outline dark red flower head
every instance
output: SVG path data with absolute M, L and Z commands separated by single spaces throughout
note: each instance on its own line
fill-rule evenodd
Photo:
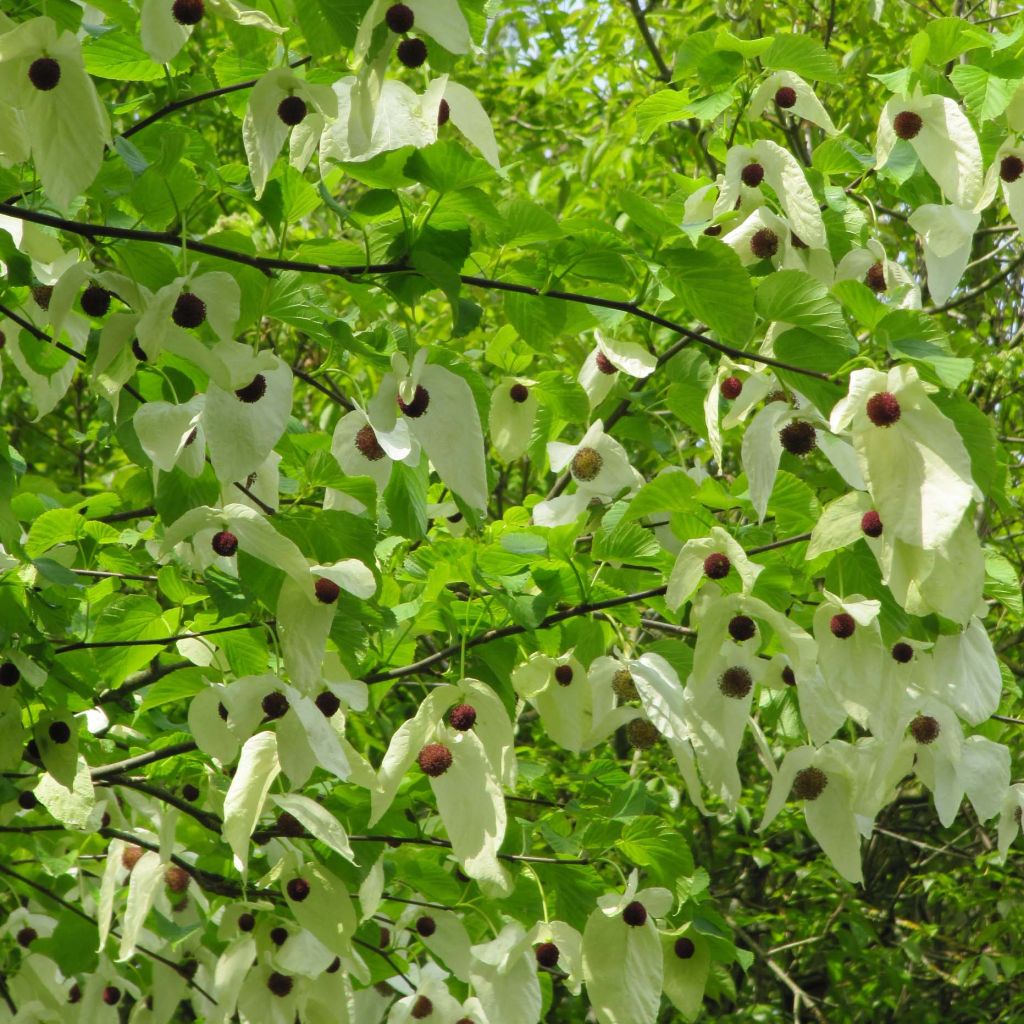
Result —
M 868 400 L 866 406 L 867 415 L 873 424 L 880 427 L 888 427 L 896 423 L 901 417 L 901 408 L 898 400 L 892 393 L 887 391 L 874 394 Z
M 861 530 L 867 537 L 876 538 L 882 535 L 884 527 L 877 510 L 869 510 L 862 515 L 861 522 Z
M 830 629 L 833 635 L 840 639 L 846 639 L 852 636 L 856 629 L 856 623 L 852 616 L 847 613 L 839 613 L 832 616 L 830 620 Z
M 21 673 L 18 667 L 13 662 L 7 662 L 0 664 L 0 686 L 9 687 L 13 687 L 20 681 Z
M 908 663 L 914 658 L 914 649 L 911 644 L 902 641 L 895 643 L 891 650 L 891 655 L 894 660 L 902 665 Z
M 275 971 L 270 974 L 267 981 L 267 986 L 272 993 L 279 997 L 286 997 L 292 991 L 293 985 L 293 978 Z
M 442 98 L 439 104 L 437 122 L 439 127 L 443 126 L 450 120 L 450 106 L 448 102 Z
M 440 743 L 432 743 L 423 747 L 417 757 L 417 762 L 424 773 L 430 777 L 438 777 L 446 772 L 452 764 L 452 753 L 448 747 Z
M 33 61 L 28 70 L 28 76 L 33 86 L 39 91 L 51 91 L 57 86 L 61 77 L 61 66 L 55 59 L 48 57 L 40 57 Z
M 400 62 L 407 68 L 414 69 L 423 65 L 427 58 L 427 47 L 424 41 L 418 38 L 405 38 L 399 44 L 396 51 Z
M 385 20 L 389 29 L 396 34 L 404 34 L 411 30 L 414 24 L 414 12 L 406 4 L 397 3 L 386 9 Z
M 735 376 L 729 376 L 721 381 L 719 388 L 721 396 L 728 400 L 734 400 L 741 394 L 743 385 L 741 380 Z
M 207 312 L 205 302 L 196 294 L 189 292 L 182 292 L 178 297 L 172 312 L 172 319 L 177 326 L 187 329 L 199 327 L 206 320 Z
M 416 930 L 421 937 L 429 937 L 433 935 L 437 928 L 436 921 L 430 915 L 422 915 L 417 919 L 415 924 Z
M 277 114 L 279 118 L 285 125 L 293 127 L 301 123 L 305 118 L 308 112 L 307 104 L 300 96 L 291 95 L 282 99 L 277 108 Z
M 775 255 L 779 247 L 779 239 L 777 234 L 769 228 L 761 228 L 750 238 L 750 246 L 752 254 L 759 259 L 766 259 Z
M 614 376 L 619 370 L 602 351 L 598 351 L 596 355 L 595 360 L 598 369 L 603 375 Z
M 459 731 L 466 731 L 472 728 L 476 722 L 477 714 L 476 709 L 471 705 L 463 703 L 452 708 L 449 714 L 449 721 L 452 727 Z
M 909 728 L 916 742 L 923 745 L 929 745 L 937 739 L 941 731 L 940 725 L 935 717 L 927 715 L 917 715 L 910 724 Z
M 674 951 L 676 956 L 680 959 L 688 959 L 692 958 L 695 952 L 695 945 L 691 939 L 685 936 L 681 936 L 676 941 L 674 945 Z
M 318 577 L 315 582 L 314 587 L 316 597 L 318 601 L 324 604 L 332 604 L 336 602 L 340 595 L 341 589 L 339 585 L 333 581 L 325 577 Z
M 756 634 L 756 625 L 753 619 L 745 615 L 737 615 L 732 618 L 728 625 L 728 631 L 733 640 L 741 642 L 751 639 Z
M 817 447 L 816 430 L 810 422 L 803 420 L 793 420 L 782 428 L 779 432 L 779 439 L 782 446 L 786 451 L 795 456 L 802 457 L 807 455 Z
M 235 390 L 236 397 L 241 401 L 247 404 L 252 404 L 262 399 L 266 392 L 267 386 L 266 378 L 263 374 L 257 373 L 249 384 Z
M 50 724 L 48 728 L 48 735 L 51 741 L 61 745 L 67 743 L 70 739 L 72 734 L 69 725 L 63 721 L 55 721 Z
M 923 121 L 920 115 L 912 111 L 900 111 L 893 120 L 894 133 L 901 139 L 909 141 L 916 137 L 923 126 Z
M 330 718 L 336 714 L 340 707 L 341 701 L 334 693 L 329 690 L 325 690 L 316 696 L 314 703 L 325 717 Z
M 20 929 L 16 935 L 16 940 L 18 944 L 24 948 L 29 947 L 34 940 L 38 938 L 38 933 L 34 928 L 26 926 Z
M 554 968 L 558 963 L 560 952 L 556 944 L 552 942 L 545 942 L 536 946 L 534 950 L 537 963 L 541 966 L 548 968 Z
M 106 289 L 96 284 L 92 284 L 84 290 L 79 300 L 82 310 L 91 317 L 98 318 L 105 316 L 109 310 L 111 302 L 111 293 Z
M 194 26 L 202 19 L 205 9 L 204 0 L 174 0 L 172 7 L 172 15 L 179 24 L 186 26 Z
M 362 455 L 369 461 L 374 462 L 384 458 L 386 453 L 379 443 L 377 436 L 372 426 L 367 423 L 357 433 L 355 437 L 355 446 Z
M 742 168 L 740 175 L 743 184 L 751 188 L 758 187 L 762 182 L 764 178 L 764 169 L 763 165 L 757 162 L 752 162 Z
M 632 927 L 638 927 L 643 925 L 647 920 L 648 914 L 646 908 L 642 902 L 634 900 L 625 907 L 622 913 L 622 918 L 625 923 Z
M 725 670 L 719 680 L 719 690 L 726 697 L 739 700 L 744 698 L 750 693 L 753 686 L 753 680 L 749 670 L 741 666 L 734 666 Z
M 789 86 L 782 86 L 775 92 L 775 102 L 781 109 L 790 109 L 796 104 L 797 96 L 795 89 Z
M 238 544 L 237 536 L 227 530 L 218 532 L 214 535 L 211 542 L 213 551 L 218 555 L 228 557 L 234 555 L 237 550 Z
M 870 289 L 876 293 L 881 293 L 887 291 L 887 285 L 884 267 L 880 260 L 871 265 L 868 269 L 865 275 L 865 283 Z
M 526 402 L 529 396 L 529 389 L 526 385 L 517 382 L 510 387 L 509 392 L 509 396 L 514 403 L 521 404 Z
M 828 785 L 828 777 L 822 770 L 816 767 L 808 767 L 796 772 L 792 789 L 792 796 L 797 799 L 814 801 L 819 798 Z
M 1008 183 L 1016 182 L 1024 172 L 1024 161 L 1018 156 L 1013 153 L 1002 158 L 1000 165 L 1000 176 L 1002 180 Z
M 709 579 L 716 580 L 720 580 L 724 578 L 729 574 L 731 567 L 731 562 L 726 554 L 719 552 L 713 552 L 704 559 L 703 566 L 704 573 Z
M 119 988 L 115 986 L 106 986 L 102 992 L 102 999 L 105 1004 L 111 1006 L 117 1005 L 121 998 L 121 992 Z
M 573 682 L 574 672 L 570 664 L 561 664 L 556 667 L 554 671 L 554 676 L 556 681 L 559 685 L 564 687 L 569 685 Z
M 287 884 L 286 889 L 288 897 L 295 902 L 302 902 L 309 896 L 310 888 L 309 882 L 302 878 L 292 878 Z
M 397 403 L 404 415 L 413 418 L 418 418 L 426 412 L 429 406 L 430 400 L 429 392 L 421 385 L 417 385 L 414 394 L 413 399 L 407 403 L 399 396 L 397 399 Z
M 281 691 L 274 691 L 269 693 L 262 699 L 261 706 L 264 713 L 269 719 L 277 719 L 282 717 L 288 712 L 290 705 L 286 696 Z
M 420 995 L 416 1000 L 410 1012 L 411 1019 L 421 1020 L 431 1016 L 433 1011 L 433 1003 L 426 995 Z

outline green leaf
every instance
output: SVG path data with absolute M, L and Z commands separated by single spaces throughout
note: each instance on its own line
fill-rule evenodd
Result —
M 768 69 L 790 70 L 809 80 L 834 81 L 837 76 L 837 66 L 835 60 L 825 49 L 821 41 L 812 35 L 776 34 L 771 46 L 762 57 L 763 64 Z
M 986 578 L 984 591 L 986 595 L 999 601 L 1006 607 L 1020 615 L 1024 613 L 1024 598 L 1022 598 L 1021 585 L 1016 572 L 1010 561 L 993 548 L 985 548 L 985 570 Z
M 642 100 L 633 111 L 641 142 L 646 142 L 657 129 L 671 122 L 688 118 L 688 98 L 686 93 L 670 89 L 664 89 Z
M 962 64 L 955 67 L 949 76 L 954 86 L 964 99 L 970 113 L 983 122 L 1002 115 L 1024 80 L 1020 78 L 1007 79 L 999 77 L 975 65 Z
M 391 529 L 399 535 L 415 540 L 424 537 L 427 528 L 426 497 L 427 480 L 425 470 L 419 467 L 413 468 L 399 462 L 394 465 L 389 483 L 383 495 L 385 505 L 391 520 Z
M 780 270 L 764 278 L 757 291 L 755 303 L 757 311 L 765 320 L 783 322 L 806 330 L 847 355 L 857 352 L 857 344 L 850 332 L 838 302 L 830 295 L 825 285 L 807 273 L 797 270 Z
M 91 39 L 83 49 L 83 57 L 86 69 L 90 75 L 100 78 L 124 81 L 156 81 L 166 78 L 163 66 L 152 61 L 137 41 L 129 35 L 120 31 L 112 31 Z
M 692 855 L 685 841 L 679 833 L 660 818 L 644 814 L 627 822 L 616 845 L 623 856 L 636 865 L 646 869 L 656 883 L 674 890 L 677 879 L 692 875 L 694 867 Z
M 405 174 L 442 194 L 488 183 L 495 178 L 496 172 L 486 161 L 470 155 L 462 145 L 449 141 L 440 141 L 413 153 L 404 166 Z
M 748 341 L 753 331 L 754 319 L 754 294 L 749 275 L 732 249 L 714 238 L 702 237 L 696 249 L 675 248 L 665 253 L 666 282 L 693 315 L 706 323 L 722 341 L 741 346 Z

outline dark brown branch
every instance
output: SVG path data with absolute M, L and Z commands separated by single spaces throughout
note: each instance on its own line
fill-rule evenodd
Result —
M 156 515 L 156 509 L 152 506 L 148 506 L 143 508 L 127 510 L 100 517 L 96 521 L 109 524 L 127 521 L 140 518 L 152 517 Z
M 79 641 L 57 648 L 54 653 L 59 654 L 86 649 L 135 647 L 142 646 L 164 646 L 181 640 L 198 638 L 222 633 L 247 629 L 260 628 L 271 623 L 257 622 L 251 622 L 213 628 L 201 631 L 184 633 L 172 636 L 160 638 L 119 641 Z
M 468 649 L 503 638 L 546 629 L 571 618 L 625 605 L 645 601 L 650 598 L 664 596 L 667 590 L 667 585 L 656 587 L 595 602 L 582 603 L 547 616 L 533 629 L 515 624 L 485 631 L 462 642 L 457 642 L 445 647 L 414 663 L 398 668 L 372 673 L 362 678 L 369 684 L 397 679 L 422 672 L 439 662 Z M 810 534 L 801 534 L 750 549 L 748 554 L 753 555 L 808 540 Z
M 117 702 L 123 697 L 128 695 L 157 681 L 169 674 L 182 669 L 193 667 L 193 663 L 189 661 L 172 662 L 167 665 L 159 665 L 129 677 L 119 687 L 105 691 L 98 696 L 96 702 L 97 706 L 107 703 Z
M 145 118 L 137 122 L 121 133 L 121 137 L 126 139 L 166 116 L 195 104 L 225 95 L 251 88 L 258 82 L 257 78 L 201 93 L 171 102 Z M 289 67 L 294 69 L 310 62 L 312 58 L 308 56 L 290 63 Z
M 91 776 L 94 781 L 103 779 L 139 768 L 155 762 L 188 753 L 197 749 L 196 741 L 186 741 L 117 762 L 96 767 L 91 770 Z
M 269 275 L 273 270 L 286 270 L 346 278 L 414 272 L 405 263 L 368 264 L 360 266 L 343 266 L 250 255 L 200 241 L 189 240 L 169 232 L 157 232 L 78 222 L 36 211 L 23 210 L 8 204 L 0 204 L 0 212 L 16 218 L 46 225 L 88 238 L 106 237 L 156 243 L 191 250 L 256 268 Z M 559 290 L 543 291 L 537 287 L 470 275 L 460 275 L 461 282 L 474 287 L 554 299 L 624 312 L 666 329 L 735 359 L 744 359 L 822 380 L 830 380 L 828 374 L 789 364 L 766 355 L 746 351 L 711 339 L 685 326 L 645 310 L 636 303 Z

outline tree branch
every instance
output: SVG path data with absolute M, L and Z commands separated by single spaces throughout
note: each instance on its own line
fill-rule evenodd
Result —
M 0 214 L 57 228 L 88 238 L 109 237 L 161 244 L 202 253 L 256 268 L 269 276 L 276 269 L 346 278 L 416 272 L 404 263 L 368 264 L 361 266 L 343 266 L 250 255 L 200 241 L 188 240 L 169 232 L 157 232 L 78 222 L 36 211 L 24 210 L 9 204 L 0 204 Z M 471 275 L 459 275 L 463 284 L 487 289 L 541 297 L 620 311 L 664 328 L 735 359 L 744 359 L 822 380 L 831 380 L 828 374 L 793 365 L 760 353 L 750 352 L 713 340 L 683 325 L 645 310 L 636 303 L 579 293 L 556 290 L 543 291 L 536 287 Z
M 104 765 L 93 768 L 90 773 L 93 781 L 103 779 L 142 767 L 149 764 L 198 749 L 195 741 L 186 741 L 117 762 Z
M 256 85 L 258 79 L 254 79 L 201 93 L 168 103 L 157 111 L 132 125 L 128 129 L 121 133 L 121 137 L 126 139 L 166 116 L 177 111 L 206 100 L 251 88 Z M 293 69 L 309 63 L 312 58 L 308 55 L 287 65 Z
M 273 624 L 269 621 L 244 623 L 214 628 L 207 630 L 184 633 L 172 636 L 160 638 L 117 641 L 79 641 L 56 648 L 55 655 L 79 650 L 103 648 L 119 648 L 145 646 L 164 646 L 186 639 L 190 639 L 247 629 L 261 628 Z

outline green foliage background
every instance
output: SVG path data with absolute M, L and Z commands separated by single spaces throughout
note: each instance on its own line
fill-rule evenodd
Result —
M 229 270 L 243 289 L 238 338 L 272 348 L 300 373 L 290 429 L 280 443 L 283 501 L 273 525 L 322 561 L 377 550 L 382 586 L 370 603 L 345 597 L 331 636 L 353 678 L 373 678 L 370 714 L 349 716 L 348 739 L 374 763 L 433 682 L 468 675 L 487 681 L 513 710 L 510 671 L 534 651 L 592 659 L 614 645 L 661 653 L 685 676 L 692 654 L 684 623 L 658 596 L 544 626 L 545 616 L 657 587 L 673 560 L 616 506 L 580 526 L 534 529 L 527 507 L 553 485 L 543 445 L 586 424 L 589 405 L 575 378 L 595 326 L 641 343 L 664 358 L 648 381 L 620 381 L 600 411 L 643 475 L 708 457 L 702 402 L 718 356 L 691 339 L 624 311 L 459 282 L 457 274 L 633 304 L 693 328 L 703 319 L 726 344 L 753 349 L 754 296 L 746 273 L 695 269 L 678 225 L 695 180 L 715 178 L 729 145 L 769 136 L 797 153 L 822 199 L 835 260 L 869 233 L 922 272 L 906 211 L 937 197 L 936 185 L 909 166 L 869 175 L 877 116 L 898 77 L 916 71 L 929 90 L 965 100 L 989 160 L 1006 134 L 1002 113 L 1024 76 L 1024 21 L 1009 4 L 922 4 L 786 3 L 503 3 L 493 11 L 463 0 L 483 51 L 451 68 L 490 111 L 507 173 L 503 178 L 450 134 L 423 152 L 401 151 L 319 176 L 279 165 L 262 199 L 253 199 L 240 137 L 244 87 L 174 111 L 116 143 L 72 220 L 188 236 L 240 253 L 346 266 L 403 263 L 414 270 L 378 275 L 271 274 L 194 251 L 199 268 Z M 673 758 L 660 747 L 635 755 L 621 737 L 580 758 L 556 748 L 527 715 L 518 735 L 522 780 L 511 809 L 506 853 L 588 862 L 515 864 L 516 889 L 499 909 L 425 847 L 358 842 L 359 869 L 316 844 L 313 849 L 355 892 L 372 862 L 387 852 L 386 914 L 413 896 L 463 909 L 481 940 L 497 910 L 531 924 L 546 910 L 582 929 L 596 899 L 634 865 L 683 900 L 673 921 L 692 921 L 714 948 L 705 1015 L 732 1021 L 1015 1021 L 1024 1018 L 1024 891 L 1018 859 L 997 864 L 992 833 L 967 806 L 950 830 L 939 827 L 927 791 L 907 783 L 865 847 L 863 888 L 841 881 L 791 805 L 764 836 L 754 831 L 770 782 L 752 742 L 742 751 L 743 809 L 702 818 L 682 795 Z M 124 394 L 115 417 L 80 372 L 54 413 L 37 422 L 31 397 L 8 362 L 0 402 L 6 432 L 0 455 L 0 540 L 35 569 L 5 574 L 0 587 L 0 647 L 14 638 L 49 674 L 31 707 L 104 708 L 112 727 L 78 739 L 90 766 L 111 765 L 155 749 L 184 751 L 96 780 L 109 801 L 127 787 L 184 807 L 177 838 L 194 854 L 212 905 L 239 897 L 229 852 L 201 810 L 230 780 L 189 745 L 188 700 L 219 673 L 183 663 L 169 645 L 70 649 L 75 643 L 154 638 L 272 619 L 280 575 L 241 559 L 238 579 L 156 564 L 147 541 L 193 505 L 218 502 L 214 476 L 162 475 L 158 489 L 131 426 L 136 400 Z M 988 555 L 989 629 L 1005 670 L 1002 714 L 979 731 L 1019 752 L 1022 732 L 1021 465 L 1024 425 L 1021 244 L 999 201 L 985 215 L 970 267 L 950 308 L 914 316 L 915 350 L 878 328 L 878 308 L 864 286 L 835 289 L 834 326 L 879 366 L 899 355 L 949 390 L 941 401 L 960 427 L 985 497 L 979 524 Z M 470 385 L 481 408 L 503 373 L 536 378 L 543 407 L 528 457 L 507 466 L 491 459 L 492 517 L 481 530 L 455 537 L 442 513 L 427 514 L 445 491 L 422 472 L 399 468 L 374 518 L 320 510 L 326 485 L 366 497 L 366 482 L 343 477 L 330 456 L 330 433 L 348 398 L 369 399 L 393 352 L 430 342 Z M 137 12 L 123 0 L 93 0 L 116 30 L 86 42 L 86 65 L 121 131 L 171 103 L 250 80 L 278 60 L 275 37 L 216 20 L 164 72 L 137 45 Z M 66 908 L 94 886 L 114 827 L 72 834 L 14 802 L 37 769 L 24 761 L 0 779 L 0 909 L 33 900 L 61 919 L 57 933 L 41 945 L 70 975 L 94 966 L 95 927 Z M 810 531 L 824 504 L 847 489 L 828 463 L 784 460 L 766 523 L 756 526 L 739 463 L 738 433 L 726 447 L 723 474 L 676 498 L 671 526 L 684 541 L 725 522 L 747 550 Z M 801 543 L 765 551 L 756 594 L 808 625 L 818 584 L 885 597 L 865 545 L 810 562 Z M 311 56 L 309 79 L 328 83 L 342 74 L 362 0 L 271 0 L 293 59 Z M 763 68 L 789 68 L 811 81 L 843 134 L 831 140 L 805 125 L 742 116 Z M 180 273 L 184 256 L 170 245 L 65 234 L 100 266 L 127 269 L 155 288 Z M 425 779 L 408 782 L 377 832 L 412 839 L 433 831 L 433 801 Z M 133 383 L 144 400 L 184 401 L 202 385 L 189 365 L 141 366 Z M 241 628 L 218 637 L 234 675 L 263 671 L 275 650 L 270 628 Z M 171 960 L 223 945 L 213 924 L 149 920 Z M 366 794 L 319 774 L 308 789 L 356 834 L 365 833 Z M 0 304 L 14 310 L 28 299 L 29 272 L 3 231 Z M 792 693 L 766 693 L 758 721 L 773 741 L 800 735 Z M 850 368 L 849 351 L 816 339 L 785 358 L 825 374 Z M 582 1022 L 586 1004 L 545 975 L 546 1021 Z M 70 0 L 37 0 L 10 12 L 17 19 L 43 13 L 74 29 L 83 10 Z M 30 168 L 0 170 L 0 194 L 34 205 Z M 17 973 L 21 951 L 10 936 L 0 942 L 0 978 Z M 826 404 L 841 388 L 781 374 Z M 883 628 L 894 635 L 910 628 L 903 611 L 886 600 Z M 141 955 L 122 968 L 145 992 L 152 963 Z M 391 673 L 451 645 L 456 649 L 421 673 Z M 390 961 L 363 950 L 376 982 L 394 974 Z M 461 641 L 512 625 L 522 630 L 475 647 Z M 50 373 L 63 356 L 41 346 L 32 359 Z M 187 782 L 204 793 L 196 806 L 180 799 Z M 356 934 L 376 948 L 377 923 Z M 426 76 L 394 68 L 419 89 Z

